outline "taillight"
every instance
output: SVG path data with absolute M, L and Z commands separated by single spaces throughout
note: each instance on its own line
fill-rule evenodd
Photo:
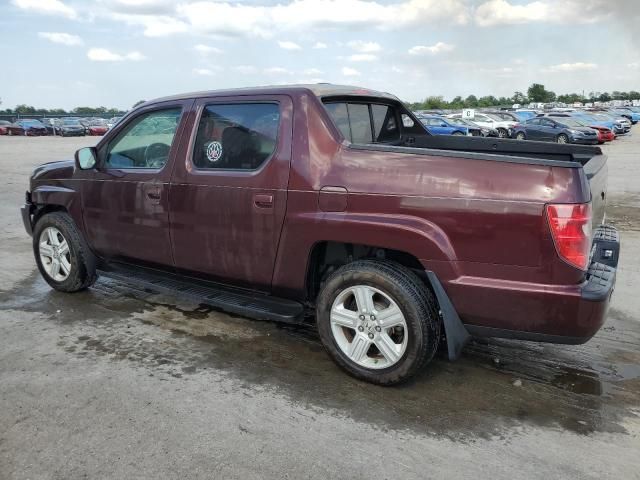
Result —
M 585 270 L 588 265 L 591 242 L 591 220 L 592 216 L 591 203 L 585 204 L 550 204 L 546 206 L 547 217 L 556 248 L 560 257 L 575 267 Z

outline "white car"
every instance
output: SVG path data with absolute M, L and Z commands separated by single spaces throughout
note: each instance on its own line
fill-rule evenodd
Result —
M 475 113 L 473 119 L 469 119 L 479 126 L 491 129 L 497 129 L 500 138 L 510 138 L 512 129 L 515 126 L 517 122 L 504 120 L 497 116 L 487 113 Z M 461 113 L 448 115 L 449 118 L 463 118 Z

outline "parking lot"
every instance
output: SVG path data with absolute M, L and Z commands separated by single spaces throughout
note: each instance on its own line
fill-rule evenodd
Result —
M 0 167 L 6 182 L 0 194 L 0 213 L 3 223 L 0 280 L 0 478 L 345 478 L 621 478 L 640 478 L 640 295 L 640 126 L 602 148 L 609 157 L 609 187 L 607 219 L 621 230 L 622 249 L 617 286 L 606 326 L 588 343 L 577 347 L 496 340 L 470 343 L 459 361 L 451 363 L 441 357 L 409 384 L 385 389 L 349 378 L 326 356 L 314 331 L 237 318 L 167 296 L 153 295 L 111 280 L 101 280 L 88 291 L 67 296 L 50 289 L 36 270 L 29 238 L 18 214 L 32 168 L 47 161 L 69 158 L 77 148 L 97 142 L 98 138 L 0 137 Z

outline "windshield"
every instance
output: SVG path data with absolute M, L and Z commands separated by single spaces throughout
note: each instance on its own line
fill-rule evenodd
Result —
M 62 124 L 65 126 L 81 126 L 81 124 L 76 120 L 72 120 L 66 119 L 62 121 Z
M 580 121 L 576 119 L 567 117 L 568 118 L 557 119 L 555 120 L 559 123 L 569 127 L 582 127 L 586 125 Z

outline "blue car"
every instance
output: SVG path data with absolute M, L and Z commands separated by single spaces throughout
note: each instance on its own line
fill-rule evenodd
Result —
M 591 126 L 596 126 L 605 127 L 615 132 L 615 123 L 614 119 L 610 118 L 604 118 L 604 116 L 598 116 L 592 115 L 588 113 L 580 111 L 571 112 L 571 116 Z
M 622 108 L 613 108 L 613 112 L 630 120 L 632 124 L 636 124 L 640 119 L 640 112 L 634 111 L 633 109 L 626 107 Z
M 432 116 L 421 116 L 420 119 L 423 124 L 429 132 L 434 135 L 468 135 L 468 127 L 464 125 L 456 124 L 442 117 Z
M 512 137 L 518 140 L 527 140 L 556 142 L 562 144 L 572 143 L 572 144 L 595 145 L 598 143 L 598 134 L 593 128 L 585 127 L 584 124 L 571 117 L 552 117 L 540 116 L 528 120 L 523 123 L 516 125 L 512 133 Z

